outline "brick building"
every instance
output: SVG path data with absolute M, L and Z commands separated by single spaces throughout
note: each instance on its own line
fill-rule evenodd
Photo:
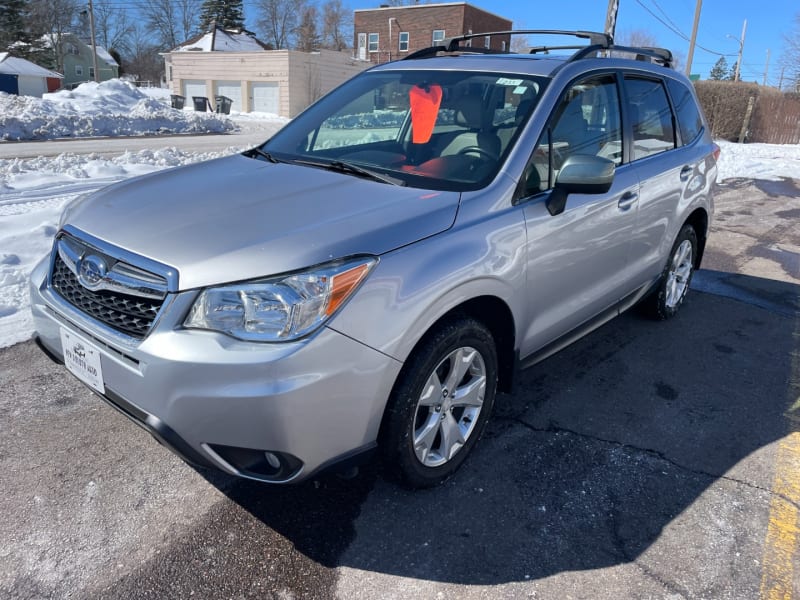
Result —
M 412 52 L 433 45 L 442 39 L 465 34 L 512 30 L 512 21 L 462 2 L 444 3 L 390 7 L 386 6 L 374 9 L 360 9 L 354 11 L 354 45 L 356 57 L 376 63 L 380 63 L 402 58 Z M 481 37 L 471 40 L 471 45 L 503 51 L 509 48 L 510 35 Z

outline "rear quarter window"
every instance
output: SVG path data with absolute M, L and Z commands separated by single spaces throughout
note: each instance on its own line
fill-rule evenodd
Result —
M 678 124 L 683 144 L 689 144 L 698 136 L 703 127 L 703 122 L 702 118 L 691 91 L 682 83 L 668 78 L 667 85 L 677 116 Z

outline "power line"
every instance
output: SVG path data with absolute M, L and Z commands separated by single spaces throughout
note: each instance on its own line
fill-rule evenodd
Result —
M 688 42 L 690 41 L 689 37 L 678 28 L 665 21 L 654 12 L 640 0 L 636 0 L 637 3 L 664 26 L 684 40 Z M 721 56 L 736 56 L 736 54 L 728 54 L 715 51 L 707 48 L 695 42 L 696 47 L 709 53 Z

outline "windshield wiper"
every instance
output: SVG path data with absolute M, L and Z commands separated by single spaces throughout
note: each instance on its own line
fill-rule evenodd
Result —
M 242 154 L 247 157 L 252 157 L 256 155 L 261 157 L 272 163 L 276 163 L 283 162 L 275 158 L 271 153 L 265 151 L 258 147 L 257 147 L 244 151 Z
M 310 166 L 321 168 L 338 172 L 351 174 L 388 184 L 398 186 L 405 186 L 406 184 L 403 180 L 376 172 L 365 168 L 355 164 L 339 160 L 328 162 L 315 161 L 303 159 L 296 159 L 292 161 L 297 164 L 304 164 Z

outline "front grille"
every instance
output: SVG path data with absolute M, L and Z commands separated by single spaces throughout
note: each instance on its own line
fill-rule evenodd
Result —
M 141 340 L 148 332 L 154 321 L 163 301 L 105 290 L 92 291 L 81 286 L 76 275 L 75 276 L 56 251 L 52 276 L 52 287 L 68 302 L 79 310 L 117 331 Z

